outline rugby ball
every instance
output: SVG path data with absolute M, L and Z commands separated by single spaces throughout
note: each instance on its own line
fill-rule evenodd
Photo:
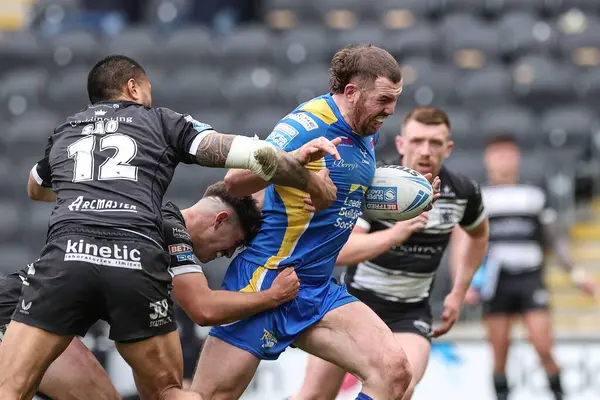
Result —
M 385 165 L 377 168 L 371 185 L 367 190 L 364 202 L 363 211 L 368 218 L 380 220 L 401 221 L 413 218 L 421 214 L 431 201 L 433 196 L 433 190 L 431 185 L 423 175 L 407 167 L 395 165 Z

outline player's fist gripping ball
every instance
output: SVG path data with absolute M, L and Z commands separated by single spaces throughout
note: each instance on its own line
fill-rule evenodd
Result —
M 423 175 L 409 168 L 395 165 L 388 165 L 377 168 L 371 185 L 366 192 L 363 212 L 370 218 L 381 220 L 403 221 L 413 218 L 421 214 L 431 201 L 433 197 L 433 190 L 431 185 Z

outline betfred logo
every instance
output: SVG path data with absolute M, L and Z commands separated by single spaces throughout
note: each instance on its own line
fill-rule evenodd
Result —
M 193 250 L 192 247 L 186 244 L 182 243 L 178 244 L 175 244 L 169 245 L 169 252 L 171 255 L 175 255 L 190 252 Z
M 64 261 L 74 261 L 85 262 L 98 265 L 124 268 L 141 270 L 141 252 L 135 248 L 131 249 L 125 244 L 114 244 L 111 246 L 99 246 L 93 243 L 90 243 L 83 239 L 77 241 L 73 241 L 69 239 L 66 244 Z

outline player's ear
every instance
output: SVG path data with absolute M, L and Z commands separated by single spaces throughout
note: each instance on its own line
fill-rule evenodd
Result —
M 403 154 L 404 152 L 404 145 L 405 145 L 404 141 L 404 137 L 400 134 L 395 137 L 395 143 L 397 151 L 399 154 Z
M 222 226 L 228 219 L 229 217 L 227 211 L 220 211 L 215 215 L 215 219 L 214 226 L 215 230 Z
M 347 97 L 348 101 L 352 102 L 356 101 L 356 100 L 359 95 L 359 90 L 358 86 L 354 83 L 350 82 L 345 86 L 344 91 L 344 95 Z
M 450 155 L 454 147 L 454 142 L 451 140 L 449 140 L 447 145 L 445 154 L 445 158 L 448 158 Z
M 140 87 L 138 83 L 135 79 L 132 78 L 127 81 L 126 88 L 126 95 L 132 99 L 134 100 L 132 101 L 138 102 L 141 98 L 142 94 L 141 93 Z

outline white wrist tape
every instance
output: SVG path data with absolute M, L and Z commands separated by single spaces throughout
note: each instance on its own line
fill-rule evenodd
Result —
M 579 268 L 576 268 L 572 270 L 570 275 L 572 280 L 575 285 L 579 285 L 583 283 L 585 281 L 586 277 L 586 273 L 583 269 Z
M 269 143 L 259 139 L 240 136 L 236 136 L 233 141 L 225 164 L 225 168 L 232 168 L 247 169 L 266 181 L 268 181 L 272 178 L 276 171 L 278 163 L 276 147 Z M 260 158 L 261 161 L 257 160 L 256 155 L 260 150 L 262 154 Z

